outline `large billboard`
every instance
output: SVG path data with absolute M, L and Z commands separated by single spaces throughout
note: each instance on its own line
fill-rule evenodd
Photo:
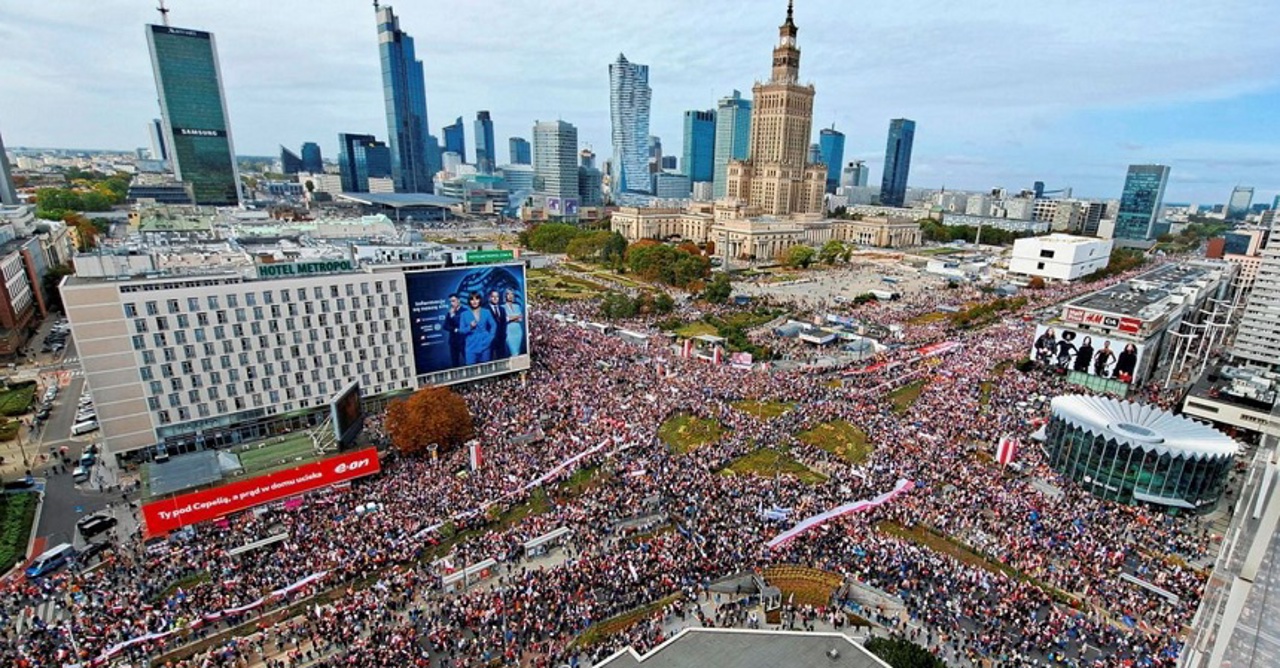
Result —
M 211 520 L 284 498 L 378 472 L 381 466 L 375 447 L 361 450 L 301 465 L 295 468 L 237 481 L 216 488 L 189 493 L 145 504 L 143 509 L 147 535 L 163 534 L 185 526 Z
M 331 417 L 336 439 L 340 448 L 345 448 L 351 444 L 359 434 L 363 427 L 365 417 L 362 406 L 360 386 L 359 381 L 354 381 L 334 396 L 330 403 Z
M 416 371 L 419 376 L 446 370 L 528 355 L 527 306 L 526 281 L 523 264 L 499 264 L 483 266 L 407 273 L 406 278 Z
M 1097 333 L 1076 330 L 1064 327 L 1037 325 L 1031 356 L 1037 362 L 1065 372 L 1078 372 L 1099 378 L 1112 379 L 1128 385 L 1143 378 L 1146 372 L 1143 358 L 1144 346 L 1125 340 L 1108 338 Z

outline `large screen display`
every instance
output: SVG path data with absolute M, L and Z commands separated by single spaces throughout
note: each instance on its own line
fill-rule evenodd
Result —
M 523 264 L 501 264 L 407 273 L 406 278 L 417 375 L 516 357 L 528 353 L 526 283 Z
M 1031 356 L 1037 362 L 1066 371 L 1075 371 L 1101 378 L 1113 379 L 1126 384 L 1133 384 L 1136 379 L 1141 380 L 1147 371 L 1143 363 L 1143 346 L 1127 341 L 1108 338 L 1099 334 L 1062 327 L 1039 325 L 1036 330 Z
M 336 439 L 343 448 L 351 444 L 359 434 L 362 429 L 365 416 L 362 409 L 360 385 L 358 381 L 354 381 L 333 397 L 330 403 L 331 415 Z

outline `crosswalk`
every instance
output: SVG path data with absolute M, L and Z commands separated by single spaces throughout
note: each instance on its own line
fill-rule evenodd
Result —
M 50 598 L 28 606 L 18 615 L 15 621 L 18 634 L 22 634 L 41 623 L 46 624 L 53 624 L 70 617 L 63 600 Z

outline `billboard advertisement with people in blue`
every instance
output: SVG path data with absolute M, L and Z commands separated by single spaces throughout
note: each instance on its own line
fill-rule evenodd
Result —
M 526 284 L 523 264 L 503 264 L 407 273 L 406 278 L 416 369 L 418 375 L 527 355 L 528 350 Z

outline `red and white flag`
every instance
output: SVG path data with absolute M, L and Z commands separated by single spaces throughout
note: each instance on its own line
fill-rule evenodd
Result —
M 693 346 L 693 342 L 690 338 L 683 341 L 682 353 L 682 357 L 687 359 L 692 357 Z
M 1006 435 L 1000 438 L 997 448 L 997 454 L 996 459 L 1002 466 L 1006 466 L 1014 461 L 1019 446 L 1019 442 L 1011 436 Z
M 723 349 L 717 345 L 714 349 L 713 360 L 714 364 L 721 364 L 722 362 Z
M 479 442 L 475 440 L 468 442 L 469 462 L 471 472 L 472 471 L 477 471 L 482 465 L 483 461 L 481 447 Z

